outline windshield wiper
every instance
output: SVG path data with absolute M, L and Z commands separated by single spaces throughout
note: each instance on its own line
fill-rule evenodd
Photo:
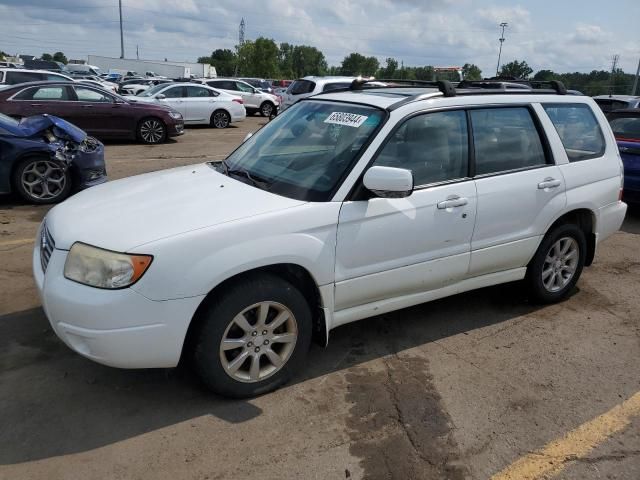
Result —
M 224 169 L 224 174 L 228 176 L 234 175 L 237 176 L 242 176 L 248 179 L 251 183 L 253 185 L 264 190 L 268 190 L 271 186 L 271 183 L 263 179 L 255 178 L 255 175 L 252 175 L 248 170 L 244 169 L 233 169 L 229 167 L 229 166 L 224 159 L 221 163 Z

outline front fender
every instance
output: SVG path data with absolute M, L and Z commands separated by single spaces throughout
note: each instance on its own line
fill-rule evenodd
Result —
M 278 264 L 294 264 L 306 269 L 319 287 L 333 283 L 334 277 L 336 232 L 340 203 L 328 202 L 306 204 L 301 206 L 203 229 L 154 242 L 140 247 L 135 251 L 155 255 L 148 272 L 133 288 L 152 300 L 165 300 L 195 296 L 206 294 L 222 282 L 238 274 L 262 267 Z

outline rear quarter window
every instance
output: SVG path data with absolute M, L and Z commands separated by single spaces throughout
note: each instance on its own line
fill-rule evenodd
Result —
M 543 104 L 544 109 L 555 127 L 562 142 L 570 162 L 586 160 L 601 157 L 605 150 L 605 140 L 600 126 L 588 104 Z

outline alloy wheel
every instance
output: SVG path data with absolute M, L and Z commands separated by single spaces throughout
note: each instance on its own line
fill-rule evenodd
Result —
M 160 142 L 164 136 L 164 127 L 160 121 L 155 119 L 148 119 L 143 122 L 140 128 L 140 134 L 142 138 L 145 142 L 154 144 Z
M 27 165 L 22 172 L 21 179 L 21 183 L 26 193 L 36 200 L 49 200 L 54 199 L 61 195 L 65 190 L 67 179 L 65 171 L 61 165 L 51 160 L 37 160 Z
M 235 316 L 225 330 L 219 348 L 219 355 L 224 371 L 234 380 L 245 383 L 253 383 L 261 381 L 273 375 L 284 367 L 294 350 L 298 336 L 298 326 L 294 315 L 288 308 L 279 303 L 271 301 L 264 301 L 249 306 Z
M 229 124 L 229 120 L 228 116 L 225 112 L 219 111 L 220 112 L 215 112 L 213 118 L 213 123 L 216 128 L 226 128 Z
M 265 117 L 270 117 L 273 111 L 273 107 L 270 103 L 266 102 L 262 105 L 261 110 L 261 114 Z
M 542 270 L 542 282 L 546 290 L 550 292 L 556 292 L 562 290 L 572 279 L 578 266 L 579 256 L 579 246 L 575 239 L 571 237 L 562 237 L 553 244 L 549 250 L 545 258 Z

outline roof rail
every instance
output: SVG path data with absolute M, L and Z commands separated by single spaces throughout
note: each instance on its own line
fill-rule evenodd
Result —
M 533 81 L 521 79 L 491 78 L 492 79 L 476 80 L 463 80 L 458 84 L 458 88 L 473 88 L 496 89 L 500 89 L 505 90 L 509 89 L 518 90 L 518 87 L 524 89 L 528 87 L 533 90 L 539 90 L 549 88 L 559 95 L 567 95 L 567 90 L 563 83 L 557 80 L 543 81 Z
M 434 81 L 415 80 L 393 79 L 376 79 L 373 77 L 365 78 L 359 77 L 352 81 L 349 90 L 363 90 L 365 86 L 372 88 L 396 88 L 416 86 L 416 87 L 433 88 L 437 89 L 446 97 L 451 97 L 456 96 L 456 92 L 454 84 L 446 80 Z M 369 85 L 372 82 L 379 82 L 389 84 L 392 84 L 385 87 Z M 338 90 L 332 90 L 333 93 Z

